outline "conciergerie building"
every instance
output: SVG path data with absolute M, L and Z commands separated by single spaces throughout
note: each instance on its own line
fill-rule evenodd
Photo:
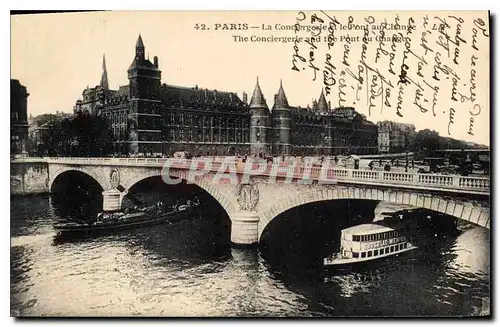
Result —
M 378 127 L 350 107 L 332 109 L 322 91 L 318 100 L 314 100 L 312 106 L 296 107 L 289 104 L 281 81 L 275 94 L 272 109 L 268 105 L 257 81 L 249 102 L 245 92 L 240 99 L 236 93 L 202 88 L 175 86 L 162 83 L 158 57 L 154 57 L 152 63 L 145 55 L 145 46 L 139 34 L 135 49 L 135 55 L 128 69 L 129 83 L 114 90 L 109 89 L 105 60 L 103 56 L 103 70 L 100 84 L 92 88 L 87 87 L 83 92 L 81 100 L 77 100 L 74 111 L 94 115 L 103 115 L 110 123 L 114 136 L 116 154 L 141 155 L 170 155 L 178 151 L 186 151 L 195 156 L 232 155 L 328 155 L 377 153 Z

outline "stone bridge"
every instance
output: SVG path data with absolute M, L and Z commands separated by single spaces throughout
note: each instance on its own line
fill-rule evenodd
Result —
M 258 242 L 266 226 L 278 215 L 290 209 L 304 204 L 322 201 L 344 199 L 361 199 L 409 205 L 444 213 L 489 229 L 490 225 L 489 195 L 490 191 L 489 178 L 427 174 L 418 174 L 369 170 L 355 170 L 338 167 L 290 166 L 266 164 L 262 167 L 258 163 L 235 161 L 213 161 L 208 164 L 197 160 L 179 160 L 139 158 L 47 158 L 48 170 L 48 187 L 50 191 L 55 180 L 64 176 L 65 172 L 78 171 L 84 173 L 99 183 L 103 190 L 103 210 L 115 210 L 120 209 L 123 197 L 133 185 L 149 177 L 158 176 L 192 182 L 210 194 L 223 208 L 231 220 L 231 238 L 234 244 L 250 244 Z M 251 173 L 245 174 L 249 166 Z M 119 192 L 117 187 L 126 191 Z

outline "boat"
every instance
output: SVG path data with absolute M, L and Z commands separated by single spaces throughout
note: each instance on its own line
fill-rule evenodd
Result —
M 323 259 L 324 266 L 346 265 L 360 263 L 392 256 L 413 250 L 419 247 L 411 243 L 403 231 L 407 231 L 407 224 L 400 224 L 397 226 L 390 226 L 379 223 L 371 223 L 352 226 L 341 231 L 341 240 L 340 251 Z
M 85 236 L 111 232 L 121 230 L 149 226 L 176 221 L 192 217 L 198 213 L 199 202 L 189 201 L 187 203 L 179 206 L 175 206 L 166 211 L 160 204 L 147 207 L 139 208 L 126 212 L 105 212 L 99 213 L 94 221 L 79 221 L 73 220 L 55 223 L 53 226 L 59 236 Z

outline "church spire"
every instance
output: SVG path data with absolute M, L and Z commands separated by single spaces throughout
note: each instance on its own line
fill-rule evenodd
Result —
M 317 108 L 318 111 L 321 112 L 327 112 L 328 110 L 328 105 L 324 94 L 324 90 L 322 89 L 320 97 L 318 101 Z
M 250 101 L 250 108 L 268 108 L 266 102 L 259 85 L 258 76 L 255 88 L 252 97 Z
M 282 81 L 280 78 L 280 87 L 276 96 L 274 106 L 276 108 L 288 108 L 289 106 L 286 95 L 285 94 L 282 83 Z
M 104 89 L 109 89 L 107 73 L 105 57 L 105 54 L 103 54 L 102 69 L 103 70 L 101 78 L 100 86 Z

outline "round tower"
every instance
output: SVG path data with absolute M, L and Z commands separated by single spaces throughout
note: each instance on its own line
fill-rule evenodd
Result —
M 272 124 L 273 138 L 272 136 L 273 154 L 276 155 L 289 155 L 291 151 L 290 146 L 290 140 L 291 118 L 290 108 L 282 85 L 282 81 L 280 81 L 280 86 L 278 92 L 275 96 L 274 103 L 272 111 Z
M 269 154 L 270 147 L 268 131 L 270 127 L 271 119 L 269 110 L 259 85 L 258 79 L 249 105 L 251 113 L 250 134 L 250 155 L 265 155 Z

